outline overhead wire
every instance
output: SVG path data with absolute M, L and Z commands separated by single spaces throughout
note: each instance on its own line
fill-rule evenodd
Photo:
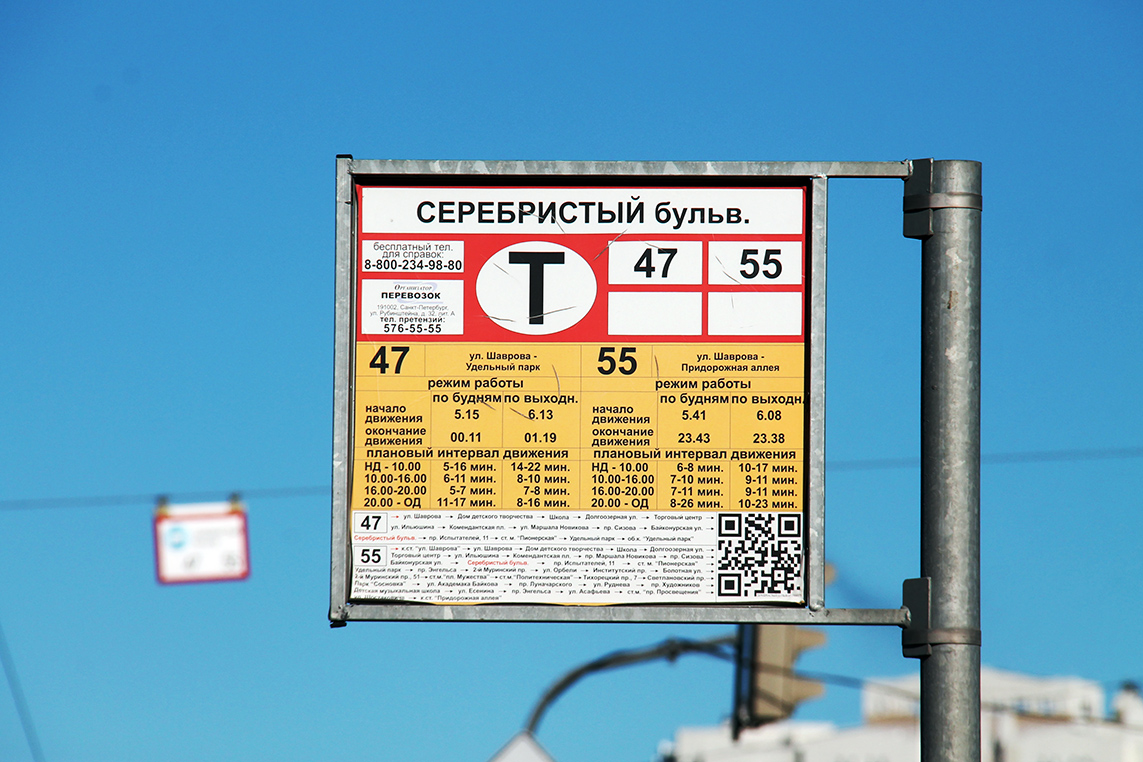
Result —
M 1100 448 L 1051 451 L 1031 451 L 984 454 L 980 457 L 982 464 L 993 465 L 1005 464 L 1118 459 L 1143 457 L 1143 447 L 1128 447 L 1124 448 Z M 912 458 L 890 458 L 849 460 L 826 462 L 827 470 L 842 471 L 877 470 L 901 468 L 914 468 L 920 466 L 920 457 Z
M 44 757 L 27 702 L 17 675 L 15 663 L 9 650 L 2 626 L 0 626 L 0 659 L 8 684 L 21 724 L 25 738 L 34 762 L 44 762 Z
M 221 490 L 174 493 L 141 493 L 114 495 L 9 499 L 0 500 L 0 510 L 107 507 L 121 507 L 137 505 L 154 504 L 161 498 L 171 499 L 176 497 L 181 502 L 222 500 L 233 494 L 246 498 L 269 499 L 322 496 L 330 496 L 331 489 L 330 485 L 268 488 L 241 490 Z

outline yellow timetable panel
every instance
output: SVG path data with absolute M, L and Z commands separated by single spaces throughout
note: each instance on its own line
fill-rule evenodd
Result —
M 776 537 L 783 523 L 792 545 L 801 542 L 804 499 L 804 346 L 787 344 L 683 345 L 566 345 L 359 342 L 357 348 L 351 526 L 363 598 L 383 584 L 384 597 L 407 597 L 422 592 L 421 576 L 394 579 L 391 569 L 408 553 L 427 570 L 446 567 L 517 570 L 489 576 L 488 600 L 531 600 L 528 594 L 566 595 L 569 603 L 595 601 L 594 595 L 648 602 L 682 591 L 719 600 L 716 554 L 685 554 L 689 544 L 717 545 L 718 531 L 746 533 L 751 523 L 767 524 Z M 587 588 L 549 587 L 545 576 L 529 580 L 523 569 L 572 569 L 610 555 L 628 543 L 652 549 L 660 541 L 677 551 L 639 561 L 639 553 L 624 549 L 619 569 L 646 569 L 624 582 L 607 570 Z M 706 569 L 704 583 L 670 579 L 630 582 L 673 569 Z M 466 583 L 457 599 L 480 603 Z M 452 594 L 439 587 L 433 600 L 447 602 Z M 557 548 L 564 538 L 563 552 L 539 549 L 542 542 Z M 506 588 L 492 579 L 517 580 Z
M 624 346 L 622 361 L 634 368 L 628 376 L 610 372 L 609 354 L 600 363 L 598 347 L 571 345 L 503 345 L 490 352 L 475 344 L 424 344 L 405 346 L 365 342 L 358 344 L 352 509 L 392 508 L 495 510 L 802 510 L 804 404 L 801 347 L 786 345 L 685 346 Z M 369 476 L 396 472 L 397 463 L 411 459 L 424 463 L 417 482 L 382 484 Z M 707 366 L 745 369 L 738 372 L 702 373 L 702 355 L 761 358 Z M 481 468 L 486 477 L 473 484 L 457 473 L 457 463 Z M 387 368 L 372 360 L 381 354 L 392 355 Z M 486 354 L 515 359 L 487 361 Z

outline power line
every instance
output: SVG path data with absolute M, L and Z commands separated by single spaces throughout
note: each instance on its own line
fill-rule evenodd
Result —
M 190 502 L 224 500 L 229 496 L 236 493 L 245 498 L 269 499 L 297 497 L 330 496 L 331 490 L 329 485 L 315 486 L 287 487 L 243 490 L 223 490 L 176 493 L 153 493 L 47 498 L 32 498 L 0 500 L 0 510 L 102 507 L 122 507 L 140 505 L 154 505 L 160 497 L 175 498 L 180 502 Z
M 225 499 L 236 490 L 215 490 L 180 493 L 141 493 L 116 495 L 9 499 L 0 500 L 0 510 L 101 507 L 121 507 L 154 504 L 160 496 L 187 502 Z M 982 464 L 991 465 L 1143 458 L 1143 447 L 1126 447 L 1039 451 L 1025 451 L 985 454 L 981 458 Z M 826 462 L 827 471 L 858 471 L 915 468 L 920 467 L 920 458 L 896 458 L 837 460 Z M 244 497 L 262 499 L 325 496 L 330 495 L 331 486 L 325 485 L 237 490 Z
M 1116 459 L 1135 458 L 1143 457 L 1143 447 L 1129 447 L 1125 448 L 1106 448 L 996 453 L 981 455 L 981 463 L 987 465 Z M 827 470 L 842 471 L 877 470 L 903 468 L 918 468 L 920 464 L 920 457 L 911 458 L 890 458 L 834 461 L 827 462 Z
M 0 660 L 20 719 L 24 734 L 34 762 L 44 762 L 44 758 L 28 706 L 17 675 L 14 661 L 8 648 L 2 627 L 0 627 Z

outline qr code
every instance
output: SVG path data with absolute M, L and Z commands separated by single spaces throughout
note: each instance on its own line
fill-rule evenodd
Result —
M 718 595 L 739 598 L 773 596 L 801 598 L 803 586 L 803 548 L 802 513 L 724 513 L 718 515 L 717 571 Z

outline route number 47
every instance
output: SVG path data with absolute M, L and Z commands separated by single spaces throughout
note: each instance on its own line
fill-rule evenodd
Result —
M 407 346 L 397 346 L 389 347 L 381 346 L 370 362 L 369 367 L 378 369 L 381 374 L 386 374 L 392 365 L 394 374 L 400 374 L 403 362 L 410 348 Z M 396 355 L 394 362 L 391 364 L 387 358 L 390 351 Z
M 633 271 L 638 272 L 643 272 L 647 278 L 652 278 L 656 268 L 653 263 L 652 256 L 652 248 L 648 247 L 639 258 L 633 267 Z M 656 248 L 655 251 L 660 255 L 665 255 L 666 259 L 662 265 L 661 278 L 667 278 L 670 266 L 673 259 L 678 252 L 678 248 Z

